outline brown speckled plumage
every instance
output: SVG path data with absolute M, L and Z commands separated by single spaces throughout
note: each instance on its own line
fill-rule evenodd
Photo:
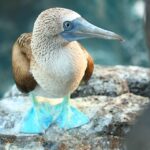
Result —
M 36 87 L 37 83 L 34 78 L 32 74 L 31 72 L 30 74 L 30 63 L 32 56 L 31 43 L 32 33 L 24 33 L 18 38 L 13 47 L 12 52 L 12 62 L 13 74 L 15 82 L 19 90 L 23 92 L 27 93 L 31 91 Z M 82 49 L 84 52 L 87 58 L 87 68 L 85 72 L 83 79 L 86 83 L 90 78 L 93 72 L 94 64 L 92 57 L 90 56 L 84 47 L 80 44 L 79 44 Z
M 30 48 L 31 38 L 32 34 L 30 33 L 24 33 L 18 38 L 13 47 L 12 52 L 12 62 L 13 74 L 15 82 L 19 90 L 23 92 L 27 93 L 31 91 L 35 88 L 37 84 L 34 78 L 30 72 L 30 68 L 31 52 L 31 46 Z

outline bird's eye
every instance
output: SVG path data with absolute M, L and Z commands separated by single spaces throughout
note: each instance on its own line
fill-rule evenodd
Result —
M 64 30 L 68 31 L 72 29 L 73 27 L 73 26 L 72 22 L 68 21 L 65 21 L 63 24 L 63 26 Z

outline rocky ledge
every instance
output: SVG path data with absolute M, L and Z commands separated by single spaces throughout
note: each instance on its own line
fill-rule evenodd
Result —
M 45 150 L 122 150 L 126 149 L 124 142 L 125 136 L 130 130 L 131 125 L 133 124 L 142 111 L 148 104 L 150 100 L 150 70 L 148 69 L 137 67 L 125 67 L 121 66 L 111 67 L 105 67 L 95 66 L 94 74 L 88 83 L 80 86 L 72 95 L 73 99 L 72 100 L 84 113 L 88 115 L 90 119 L 89 123 L 81 127 L 69 130 L 63 130 L 57 127 L 55 124 L 51 125 L 45 134 L 37 135 L 28 135 L 19 133 L 19 125 L 21 121 L 24 114 L 31 105 L 29 98 L 25 95 L 21 94 L 14 86 L 6 93 L 4 97 L 0 102 L 0 150 Z

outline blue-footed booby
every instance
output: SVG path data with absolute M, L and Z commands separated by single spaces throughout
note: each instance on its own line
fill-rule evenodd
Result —
M 32 107 L 23 119 L 20 131 L 26 133 L 41 133 L 45 131 L 52 123 L 56 123 L 60 127 L 66 129 L 74 128 L 85 124 L 89 122 L 89 120 L 87 116 L 69 103 L 70 94 L 76 90 L 82 80 L 87 81 L 91 77 L 93 70 L 94 65 L 92 57 L 89 54 L 77 41 L 82 39 L 91 38 L 100 38 L 116 40 L 122 40 L 122 37 L 110 31 L 105 30 L 95 26 L 87 21 L 83 18 L 77 13 L 71 10 L 63 8 L 51 8 L 42 12 L 37 18 L 34 24 L 33 31 L 32 33 L 25 33 L 20 36 L 15 43 L 12 50 L 12 63 L 14 79 L 18 88 L 23 92 L 31 94 L 30 95 L 33 103 Z M 47 102 L 40 102 L 37 100 L 37 96 L 42 96 L 52 98 L 63 98 L 63 102 L 56 105 L 52 105 Z

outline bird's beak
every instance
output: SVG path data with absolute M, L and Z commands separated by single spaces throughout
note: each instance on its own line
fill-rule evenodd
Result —
M 116 40 L 123 41 L 123 38 L 117 34 L 113 32 L 102 29 L 90 23 L 81 17 L 79 18 L 78 18 L 72 21 L 72 29 L 68 31 L 63 31 L 61 34 L 65 39 L 69 41 L 73 41 L 87 38 L 100 38 L 112 40 Z

